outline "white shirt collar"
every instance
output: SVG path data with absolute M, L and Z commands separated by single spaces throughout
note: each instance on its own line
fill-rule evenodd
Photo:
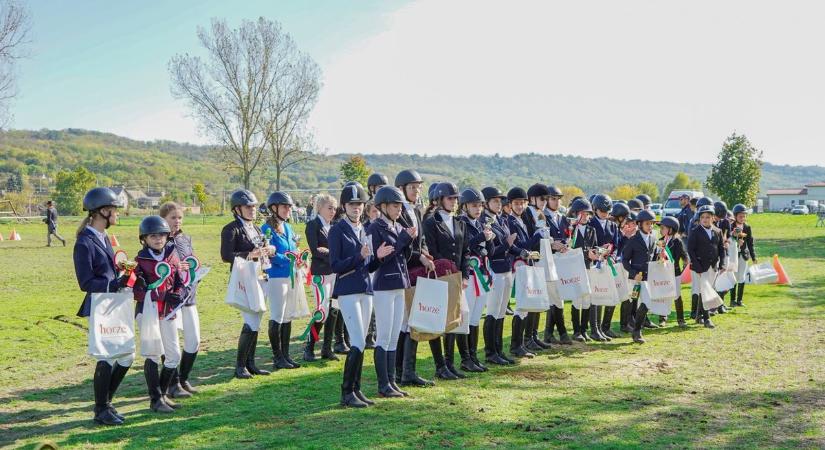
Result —
M 105 232 L 101 232 L 94 228 L 88 225 L 87 224 L 86 228 L 92 231 L 95 236 L 106 246 L 107 240 L 107 235 Z

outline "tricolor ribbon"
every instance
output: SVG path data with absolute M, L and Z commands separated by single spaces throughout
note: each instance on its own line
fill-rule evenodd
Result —
M 318 341 L 318 333 L 314 326 L 313 327 L 314 323 L 323 321 L 323 312 L 316 310 L 313 314 L 309 323 L 307 327 L 304 331 L 300 336 L 299 339 L 302 340 L 306 339 L 308 334 L 312 334 L 313 341 Z
M 481 267 L 481 262 L 479 258 L 475 256 L 471 256 L 468 261 L 468 265 L 469 265 L 472 271 L 473 279 L 473 283 L 475 290 L 475 296 L 477 297 L 481 295 L 482 291 L 486 293 L 490 291 L 489 285 L 484 275 L 484 272 Z
M 155 265 L 155 273 L 159 278 L 154 282 L 150 284 L 146 287 L 147 291 L 157 289 L 171 274 L 171 268 L 169 264 L 163 261 L 160 262 Z
M 617 270 L 615 268 L 613 261 L 611 257 L 607 257 L 606 259 L 608 265 L 611 270 L 613 278 L 618 276 Z
M 667 256 L 668 260 L 674 263 L 675 265 L 675 262 L 671 251 L 667 244 L 667 242 L 665 242 L 664 249 Z

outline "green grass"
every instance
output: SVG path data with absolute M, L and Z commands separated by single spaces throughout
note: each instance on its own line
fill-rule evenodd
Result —
M 214 268 L 199 291 L 203 343 L 192 381 L 203 393 L 185 401 L 176 415 L 162 416 L 150 412 L 139 358 L 116 398 L 116 407 L 127 416 L 127 425 L 114 428 L 97 427 L 91 422 L 93 360 L 86 355 L 86 321 L 74 316 L 82 297 L 73 275 L 70 247 L 45 248 L 42 223 L 18 226 L 23 242 L 0 242 L 0 445 L 32 447 L 47 440 L 63 447 L 205 447 L 214 448 L 335 447 L 377 447 L 634 448 L 825 448 L 825 315 L 825 228 L 814 228 L 814 218 L 768 214 L 751 217 L 762 262 L 778 252 L 795 286 L 747 286 L 744 307 L 714 318 L 717 328 L 710 331 L 694 324 L 684 331 L 674 326 L 645 333 L 649 343 L 639 346 L 624 338 L 601 344 L 574 345 L 458 382 L 440 382 L 432 389 L 410 389 L 412 398 L 380 401 L 363 411 L 338 407 L 342 362 L 322 362 L 244 382 L 231 377 L 240 322 L 238 312 L 222 303 L 228 268 L 218 260 L 219 231 L 226 218 L 190 219 L 184 229 L 193 235 L 199 257 Z M 112 230 L 131 256 L 137 251 L 137 219 L 131 218 Z M 375 396 L 376 385 L 371 352 L 366 353 L 363 381 L 366 395 Z M 428 347 L 422 345 L 418 356 L 421 375 L 432 376 L 433 367 Z M 262 364 L 267 364 L 268 342 L 261 337 L 258 352 Z M 76 224 L 62 223 L 63 235 L 72 235 Z M 0 231 L 6 238 L 12 226 L 0 224 Z M 299 344 L 293 340 L 292 354 L 299 354 Z

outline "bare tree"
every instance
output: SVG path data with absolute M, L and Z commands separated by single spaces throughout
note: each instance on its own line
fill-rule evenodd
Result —
M 270 151 L 269 160 L 275 171 L 275 189 L 280 191 L 280 184 L 283 171 L 290 167 L 311 159 L 315 151 L 313 137 L 306 128 L 306 121 L 317 100 L 321 85 L 321 72 L 317 63 L 308 55 L 301 52 L 288 35 L 284 35 L 284 44 L 276 56 L 273 88 L 267 98 L 263 126 L 266 142 Z
M 10 119 L 9 108 L 9 103 L 17 94 L 15 65 L 17 60 L 26 56 L 25 46 L 28 42 L 27 38 L 31 25 L 29 14 L 25 7 L 12 0 L 0 1 L 0 128 L 6 125 Z
M 276 67 L 280 60 L 279 55 L 288 42 L 278 23 L 261 18 L 254 21 L 243 21 L 238 29 L 230 29 L 224 20 L 213 19 L 209 30 L 199 26 L 197 34 L 201 44 L 208 53 L 205 59 L 187 54 L 178 54 L 171 59 L 169 65 L 173 96 L 187 101 L 203 133 L 218 144 L 217 154 L 219 161 L 229 168 L 239 171 L 245 188 L 249 188 L 252 173 L 265 159 L 266 140 L 263 125 L 264 110 L 280 68 Z

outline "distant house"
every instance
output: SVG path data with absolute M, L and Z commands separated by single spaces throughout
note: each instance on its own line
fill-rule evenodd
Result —
M 129 201 L 129 197 L 126 190 L 123 186 L 114 186 L 109 188 L 115 193 L 123 208 L 124 209 L 128 209 Z
M 792 208 L 797 205 L 814 205 L 825 205 L 825 182 L 815 182 L 807 184 L 803 187 L 799 188 L 775 189 L 769 190 L 766 193 L 768 200 L 767 210 L 772 211 L 780 211 Z

